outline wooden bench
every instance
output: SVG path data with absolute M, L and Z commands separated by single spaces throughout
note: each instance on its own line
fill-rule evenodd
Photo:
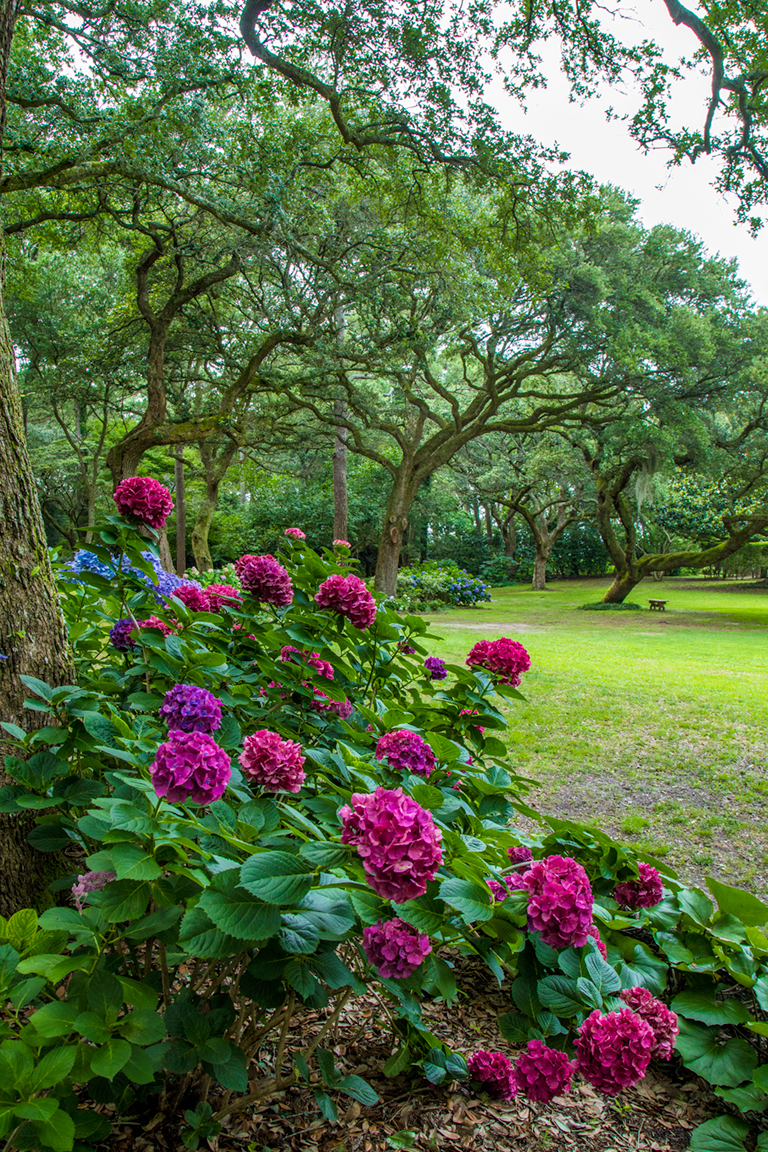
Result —
M 665 611 L 666 600 L 658 599 L 649 599 L 649 610 Z

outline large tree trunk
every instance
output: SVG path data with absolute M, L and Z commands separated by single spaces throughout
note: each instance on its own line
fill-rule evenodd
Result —
M 54 686 L 74 680 L 68 639 L 55 588 L 30 461 L 27 452 L 22 409 L 15 378 L 12 346 L 2 299 L 4 285 L 5 249 L 0 231 L 0 489 L 0 718 L 28 729 L 42 727 L 51 721 L 47 714 L 23 709 L 23 702 L 28 694 L 19 677 L 23 674 L 32 675 Z M 26 841 L 32 820 L 0 813 L 0 914 L 8 916 L 21 907 L 51 903 L 46 888 L 59 862 L 57 858 L 33 850 Z M 5 124 L 7 66 L 14 29 L 16 6 L 14 0 L 0 0 L 0 151 Z M 0 743 L 0 754 L 12 751 Z
M 347 475 L 348 456 L 347 439 L 347 429 L 338 425 L 335 431 L 333 455 L 333 485 L 334 507 L 333 538 L 348 540 L 348 498 Z M 345 400 L 337 398 L 334 404 L 334 412 L 336 417 L 345 417 L 347 413 Z
M 199 572 L 206 572 L 214 569 L 209 544 L 209 532 L 217 502 L 215 498 L 211 500 L 206 494 L 203 498 L 199 507 L 192 533 L 191 541 L 196 567 Z
M 174 460 L 176 507 L 176 575 L 182 577 L 186 568 L 186 510 L 184 464 L 184 453 L 183 446 L 176 448 Z
M 239 445 L 234 441 L 227 441 L 219 452 L 207 442 L 200 442 L 199 447 L 206 476 L 206 491 L 199 508 L 191 538 L 196 568 L 201 572 L 212 570 L 213 564 L 208 541 L 210 527 L 217 505 L 220 485 L 233 459 Z
M 629 593 L 642 581 L 643 577 L 641 574 L 630 574 L 628 571 L 623 574 L 616 573 L 614 580 L 603 598 L 602 602 L 610 604 L 619 604 L 623 603 Z
M 535 555 L 532 583 L 532 590 L 537 591 L 546 591 L 546 580 L 547 568 L 550 555 L 551 549 L 541 549 L 537 541 L 536 557 Z
M 393 485 L 388 504 L 380 541 L 374 583 L 375 591 L 388 596 L 395 596 L 400 556 L 404 535 L 408 527 L 408 516 L 420 484 L 415 478 L 411 469 L 407 466 L 401 468 Z

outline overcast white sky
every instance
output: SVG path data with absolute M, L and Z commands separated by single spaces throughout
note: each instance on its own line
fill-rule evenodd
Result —
M 626 126 L 619 121 L 605 121 L 605 109 L 611 105 L 619 112 L 635 111 L 640 101 L 631 90 L 606 89 L 604 95 L 582 106 L 569 102 L 569 87 L 559 68 L 559 52 L 554 44 L 542 46 L 549 87 L 529 94 L 526 113 L 498 87 L 494 98 L 505 128 L 527 132 L 546 144 L 557 144 L 571 155 L 569 166 L 590 172 L 599 182 L 619 185 L 641 201 L 639 215 L 646 227 L 665 222 L 699 235 L 711 253 L 738 260 L 741 277 L 750 284 L 756 302 L 768 307 L 768 223 L 756 239 L 751 237 L 746 225 L 736 225 L 733 202 L 714 191 L 711 183 L 717 171 L 717 161 L 706 157 L 679 167 L 667 168 L 669 153 L 662 150 L 645 155 L 630 137 Z M 641 39 L 647 35 L 669 46 L 669 59 L 692 53 L 697 44 L 690 30 L 674 27 L 662 0 L 645 0 L 637 6 L 643 13 L 642 20 L 636 15 L 617 30 L 627 39 Z M 702 74 L 686 81 L 675 91 L 675 120 L 699 128 L 703 123 L 709 87 L 708 77 Z M 624 12 L 634 12 L 631 4 L 623 4 Z

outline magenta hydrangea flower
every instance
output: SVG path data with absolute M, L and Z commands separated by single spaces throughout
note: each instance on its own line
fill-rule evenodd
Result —
M 679 1033 L 678 1019 L 675 1013 L 652 995 L 648 989 L 639 986 L 620 991 L 620 997 L 628 1007 L 650 1026 L 654 1036 L 654 1044 L 651 1054 L 654 1058 L 669 1060 L 675 1048 L 676 1037 Z
M 343 701 L 336 701 L 329 698 L 327 694 L 317 689 L 313 689 L 313 698 L 310 704 L 310 708 L 319 712 L 334 712 L 340 719 L 344 720 L 348 719 L 352 712 L 354 707 L 351 701 L 345 698 Z
M 170 730 L 181 730 L 186 732 L 199 731 L 210 734 L 221 726 L 222 720 L 221 701 L 208 691 L 200 687 L 187 684 L 179 684 L 170 689 L 166 694 L 159 709 L 159 716 L 167 725 Z
M 434 657 L 428 657 L 424 662 L 424 667 L 429 673 L 431 680 L 442 680 L 448 677 L 447 671 L 445 663 L 440 658 Z
M 117 621 L 110 630 L 109 637 L 113 647 L 121 651 L 126 651 L 134 647 L 135 643 L 131 638 L 131 634 L 135 626 L 135 622 L 129 618 L 122 618 Z
M 165 637 L 171 634 L 173 630 L 169 625 L 155 616 L 150 616 L 149 618 L 137 622 L 131 630 L 132 633 L 137 627 L 140 629 L 147 629 L 151 628 L 156 629 Z
M 330 680 L 334 680 L 334 669 L 328 661 L 322 659 L 317 652 L 307 653 L 293 646 L 287 645 L 281 649 L 281 661 L 299 664 L 305 662 L 322 676 Z
M 172 595 L 177 598 L 187 607 L 192 611 L 197 612 L 206 612 L 210 610 L 210 600 L 207 592 L 192 584 L 183 584 L 173 590 Z
M 580 947 L 586 943 L 592 921 L 593 896 L 587 873 L 576 860 L 553 855 L 533 864 L 521 878 L 521 885 L 529 893 L 528 914 L 528 928 L 539 931 L 544 942 L 555 948 Z
M 427 742 L 418 734 L 402 728 L 380 736 L 376 745 L 375 756 L 380 762 L 385 756 L 392 769 L 406 771 L 427 777 L 436 766 L 435 755 Z
M 235 562 L 235 572 L 245 591 L 259 601 L 278 607 L 285 607 L 291 604 L 293 597 L 293 588 L 288 572 L 271 554 L 259 555 L 244 555 Z
M 471 715 L 469 716 L 479 715 L 478 711 L 475 709 L 464 708 L 460 710 L 459 715 Z M 473 725 L 480 734 L 484 733 L 485 729 L 482 725 Z
M 504 901 L 509 894 L 509 887 L 506 887 L 494 879 L 491 878 L 486 881 L 493 895 L 494 903 L 499 903 Z
M 409 644 L 404 640 L 400 640 L 397 645 L 397 650 L 404 655 L 411 655 L 416 653 L 416 648 Z
M 442 861 L 440 842 L 442 834 L 430 814 L 400 789 L 390 790 L 379 787 L 371 794 L 353 794 L 349 805 L 343 806 L 339 813 L 342 823 L 342 843 L 354 844 L 363 863 L 371 888 L 385 899 L 401 903 L 424 894 Z
M 602 1016 L 596 1008 L 580 1026 L 574 1045 L 577 1053 L 576 1068 L 592 1086 L 612 1096 L 642 1079 L 648 1068 L 655 1042 L 653 1031 L 649 1024 L 629 1008 L 625 1008 Z
M 229 755 L 216 744 L 209 734 L 199 731 L 188 732 L 173 728 L 169 733 L 167 741 L 159 746 L 155 760 L 150 767 L 150 775 L 157 795 L 174 803 L 187 801 L 199 804 L 209 804 L 221 798 L 225 791 L 231 777 L 231 767 Z
M 306 535 L 299 527 L 290 527 L 284 530 L 284 535 L 297 540 L 302 540 L 306 539 Z
M 349 620 L 354 627 L 360 630 L 365 630 L 373 623 L 376 613 L 376 604 L 364 581 L 352 574 L 345 576 L 334 574 L 326 579 L 320 586 L 314 598 L 318 606 L 332 609 Z
M 658 870 L 644 862 L 639 862 L 638 867 L 639 877 L 616 885 L 613 894 L 615 900 L 621 905 L 632 909 L 651 908 L 658 904 L 663 899 L 663 888 Z
M 501 683 L 516 686 L 521 683 L 521 673 L 527 671 L 531 664 L 530 657 L 523 645 L 508 638 L 503 637 L 493 641 L 481 641 L 475 644 L 466 659 L 466 664 L 471 667 L 477 666 L 486 670 Z
M 505 1101 L 511 1100 L 516 1090 L 515 1080 L 511 1062 L 507 1056 L 502 1053 L 482 1050 L 471 1055 L 467 1061 L 469 1073 L 476 1080 L 487 1085 L 487 1087 Z
M 347 541 L 342 539 L 333 539 L 333 547 L 342 547 L 351 548 L 351 544 Z
M 507 853 L 509 859 L 512 864 L 524 864 L 528 862 L 532 862 L 532 852 L 529 847 L 522 845 L 514 845 L 508 848 Z
M 205 590 L 208 596 L 210 611 L 217 613 L 227 609 L 236 608 L 242 604 L 242 597 L 239 591 L 233 586 L 225 584 L 216 583 L 208 586 Z
M 607 961 L 607 948 L 600 935 L 598 926 L 593 922 L 588 929 L 589 935 L 595 939 L 598 950 L 603 959 Z
M 285 791 L 295 793 L 299 792 L 305 780 L 304 765 L 305 761 L 300 743 L 282 739 L 278 733 L 263 729 L 245 738 L 239 762 L 249 782 L 271 792 Z
M 121 515 L 131 517 L 152 528 L 162 528 L 174 506 L 170 491 L 155 479 L 147 477 L 131 477 L 120 482 L 112 496 Z
M 547 1103 L 555 1097 L 569 1092 L 575 1063 L 570 1060 L 565 1053 L 548 1047 L 540 1040 L 535 1039 L 528 1042 L 527 1049 L 517 1059 L 512 1075 L 515 1090 L 522 1093 L 530 1100 Z
M 363 928 L 363 946 L 369 963 L 378 969 L 379 974 L 385 978 L 405 979 L 421 965 L 428 954 L 432 951 L 428 936 L 420 933 L 410 925 L 397 917 L 386 921 L 379 920 L 373 925 Z
M 77 911 L 81 912 L 85 902 L 85 896 L 90 892 L 99 890 L 116 879 L 116 873 L 112 871 L 102 871 L 98 872 L 90 871 L 79 875 L 76 882 L 72 887 L 71 891 Z

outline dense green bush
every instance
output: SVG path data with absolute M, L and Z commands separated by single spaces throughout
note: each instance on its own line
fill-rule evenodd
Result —
M 31 708 L 50 716 L 50 724 L 31 733 L 3 725 L 20 754 L 5 761 L 14 782 L 0 792 L 2 811 L 38 814 L 30 840 L 40 851 L 79 853 L 82 862 L 60 884 L 62 895 L 75 884 L 76 906 L 21 912 L 0 926 L 0 978 L 4 998 L 0 1127 L 8 1148 L 85 1152 L 108 1134 L 109 1120 L 80 1102 L 113 1103 L 116 1117 L 178 1111 L 186 1116 L 185 1145 L 196 1148 L 233 1111 L 315 1073 L 314 1095 L 325 1116 L 335 1118 L 338 1092 L 370 1105 L 377 1095 L 359 1076 L 341 1075 L 324 1040 L 347 998 L 375 984 L 394 1038 L 387 1076 L 411 1069 L 435 1083 L 468 1076 L 467 1060 L 427 1030 L 419 1002 L 426 995 L 453 1002 L 458 994 L 450 957 L 457 949 L 480 958 L 499 982 L 510 976 L 511 1010 L 498 1023 L 509 1041 L 541 1040 L 567 1054 L 589 1015 L 622 1011 L 621 991 L 640 985 L 657 996 L 673 993 L 672 1007 L 681 1017 L 678 1055 L 691 1071 L 712 1083 L 731 1109 L 768 1109 L 768 1082 L 759 1063 L 768 1034 L 768 906 L 743 891 L 708 880 L 711 895 L 684 887 L 656 861 L 666 890 L 653 907 L 628 911 L 617 902 L 617 883 L 637 884 L 639 857 L 592 828 L 553 819 L 538 838 L 514 830 L 515 813 L 537 816 L 523 801 L 526 785 L 507 761 L 499 699 L 520 694 L 480 668 L 448 667 L 449 680 L 431 680 L 424 671 L 429 635 L 422 619 L 380 610 L 364 629 L 314 600 L 321 583 L 350 571 L 337 557 L 288 542 L 282 560 L 293 584 L 291 604 L 275 608 L 249 597 L 225 611 L 193 611 L 174 596 L 160 608 L 147 584 L 125 565 L 153 574 L 128 524 L 113 516 L 93 549 L 118 575 L 83 572 L 61 586 L 78 665 L 78 684 L 54 688 L 27 677 Z M 385 896 L 342 826 L 348 806 L 377 802 L 394 794 L 441 843 L 420 893 L 398 903 Z M 171 741 L 161 714 L 166 694 L 182 684 L 210 691 L 221 704 L 222 722 L 212 735 L 229 777 L 225 793 L 209 804 L 159 796 L 159 769 Z M 588 878 L 588 913 L 603 940 L 554 948 L 531 924 L 528 894 L 515 886 L 507 850 L 527 843 L 538 861 L 566 858 Z M 421 940 L 422 962 L 403 978 L 383 974 L 372 964 L 363 933 L 394 918 Z M 257 784 L 243 757 L 267 733 L 305 774 L 294 793 Z M 747 1125 L 730 1114 L 701 1126 L 691 1147 L 742 1149 Z M 284 1058 L 291 1020 L 319 1007 L 330 1011 L 304 1030 L 304 1051 Z M 394 761 L 380 742 L 397 734 L 420 749 L 417 759 Z M 412 859 L 384 853 L 388 866 Z M 156 622 L 128 631 L 152 613 Z M 248 1073 L 258 1058 L 259 1080 Z
M 396 594 L 398 607 L 409 609 L 415 604 L 438 604 L 456 606 L 471 606 L 491 599 L 490 588 L 484 581 L 453 564 L 429 561 L 422 564 L 399 569 Z

